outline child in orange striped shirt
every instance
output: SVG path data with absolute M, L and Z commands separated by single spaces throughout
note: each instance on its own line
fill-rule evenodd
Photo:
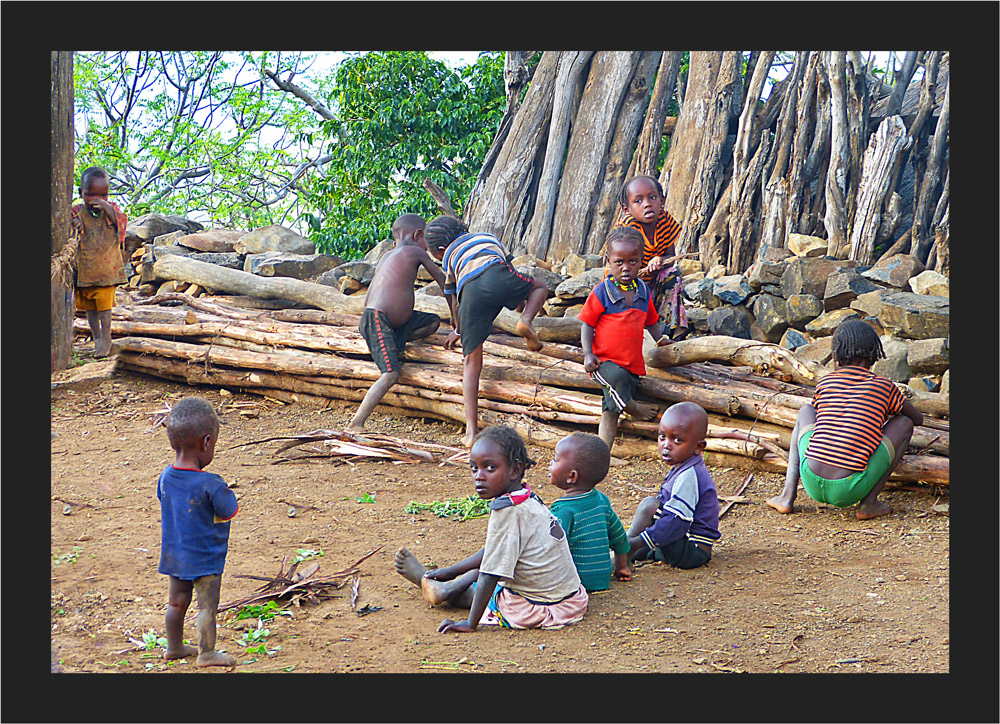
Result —
M 843 322 L 836 330 L 832 342 L 835 371 L 819 379 L 811 404 L 803 404 L 792 432 L 785 486 L 782 492 L 765 502 L 781 514 L 793 513 L 799 479 L 808 496 L 819 502 L 845 508 L 858 502 L 856 517 L 863 520 L 889 514 L 892 508 L 877 498 L 889 476 L 906 452 L 914 427 L 923 424 L 922 415 L 902 394 L 893 382 L 870 371 L 874 362 L 885 356 L 877 332 L 865 322 L 856 319 Z
M 640 175 L 628 179 L 623 185 L 618 199 L 623 213 L 615 225 L 634 228 L 640 231 L 644 240 L 644 248 L 640 276 L 652 289 L 657 310 L 664 322 L 664 329 L 668 339 L 682 340 L 688 332 L 678 265 L 672 258 L 676 253 L 675 242 L 680 237 L 681 227 L 664 206 L 665 198 L 660 182 L 654 176 Z

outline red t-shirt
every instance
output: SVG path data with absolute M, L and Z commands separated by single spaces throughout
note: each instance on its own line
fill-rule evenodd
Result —
M 631 305 L 626 304 L 623 293 L 616 287 L 611 277 L 607 277 L 592 289 L 578 317 L 581 322 L 594 328 L 593 353 L 602 361 L 612 361 L 630 372 L 642 376 L 646 373 L 643 351 L 643 335 L 645 328 L 658 323 L 659 317 L 648 285 L 639 278 Z

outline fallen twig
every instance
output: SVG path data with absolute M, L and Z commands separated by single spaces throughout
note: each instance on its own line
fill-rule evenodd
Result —
M 754 478 L 754 474 L 752 472 L 747 474 L 747 475 L 743 482 L 735 494 L 735 497 L 739 497 Z M 720 518 L 738 501 L 735 499 L 729 499 L 729 500 L 721 510 L 720 508 L 719 517 Z

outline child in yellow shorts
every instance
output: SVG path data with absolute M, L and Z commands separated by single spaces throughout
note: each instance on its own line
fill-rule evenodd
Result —
M 75 283 L 75 308 L 86 312 L 94 343 L 94 358 L 107 357 L 111 351 L 111 310 L 114 305 L 115 286 L 126 282 L 123 254 L 125 246 L 127 217 L 116 205 L 108 201 L 109 179 L 106 171 L 98 167 L 90 167 L 82 172 L 79 191 L 84 204 L 71 207 L 71 233 L 79 242 Z

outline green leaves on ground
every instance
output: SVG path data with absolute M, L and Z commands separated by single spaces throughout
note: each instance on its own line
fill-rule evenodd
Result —
M 443 501 L 436 501 L 429 503 L 420 503 L 411 501 L 404 510 L 408 513 L 415 514 L 423 511 L 429 510 L 438 516 L 456 518 L 461 521 L 488 516 L 489 515 L 488 502 L 476 495 L 470 495 L 465 499 L 447 499 Z

